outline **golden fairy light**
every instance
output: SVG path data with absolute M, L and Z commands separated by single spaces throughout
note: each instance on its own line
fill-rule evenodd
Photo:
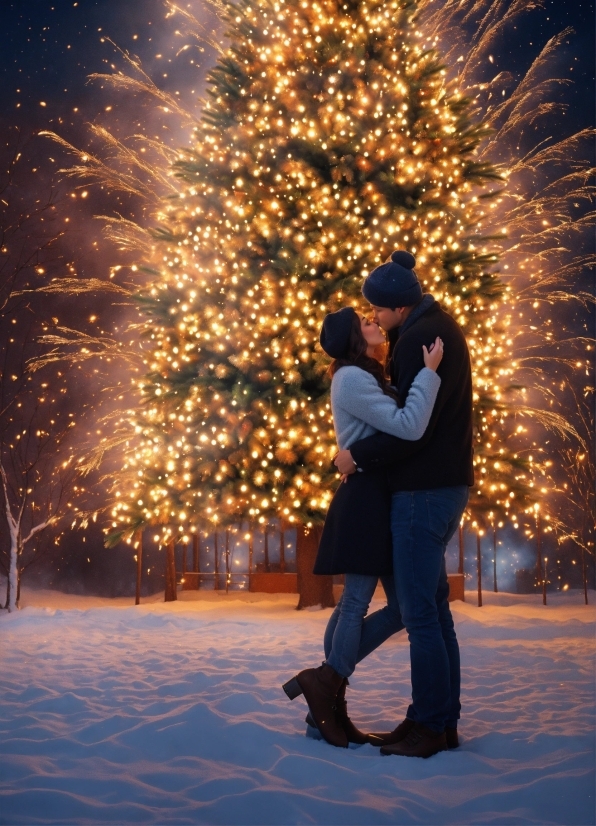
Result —
M 424 288 L 446 304 L 467 333 L 473 356 L 479 452 L 478 509 L 491 506 L 507 512 L 523 486 L 512 482 L 512 466 L 524 464 L 503 447 L 492 449 L 490 429 L 500 426 L 508 414 L 505 398 L 511 374 L 509 337 L 498 315 L 508 291 L 492 271 L 496 249 L 484 232 L 486 206 L 502 186 L 502 172 L 475 157 L 486 128 L 470 119 L 468 102 L 447 79 L 436 54 L 427 50 L 410 4 L 285 3 L 280 0 L 225 11 L 232 45 L 210 74 L 210 94 L 188 150 L 181 150 L 173 166 L 180 191 L 160 206 L 164 228 L 149 263 L 158 273 L 144 295 L 147 376 L 138 384 L 144 406 L 134 418 L 137 438 L 129 451 L 112 516 L 115 534 L 149 523 L 163 525 L 164 536 L 184 531 L 188 522 L 223 524 L 282 520 L 310 524 L 323 520 L 335 482 L 331 460 L 335 447 L 322 358 L 316 343 L 323 315 L 347 302 L 362 306 L 361 280 L 396 247 L 407 247 L 416 255 Z
M 513 4 L 505 15 L 494 15 L 491 0 L 463 3 L 455 10 L 448 4 L 430 2 L 424 5 L 423 18 L 428 40 L 440 47 L 445 54 L 450 76 L 473 99 L 492 133 L 479 149 L 479 161 L 499 160 L 505 168 L 506 187 L 486 210 L 488 231 L 496 237 L 502 281 L 510 293 L 498 315 L 508 330 L 513 382 L 518 388 L 510 427 L 499 435 L 513 445 L 525 460 L 517 475 L 532 496 L 523 509 L 516 503 L 514 525 L 524 512 L 532 534 L 533 497 L 543 504 L 546 515 L 540 531 L 573 537 L 583 552 L 594 549 L 594 523 L 582 515 L 594 511 L 594 460 L 582 473 L 571 457 L 592 452 L 594 420 L 588 410 L 594 395 L 593 339 L 583 334 L 576 318 L 586 318 L 594 297 L 587 276 L 594 263 L 589 229 L 593 221 L 593 171 L 590 163 L 593 132 L 585 130 L 552 140 L 552 120 L 565 117 L 565 105 L 552 92 L 566 82 L 555 74 L 560 68 L 559 48 L 571 34 L 567 29 L 546 43 L 518 82 L 496 68 L 492 50 L 505 27 L 516 22 L 523 26 L 524 4 Z M 465 26 L 457 26 L 467 15 L 469 21 L 491 18 L 467 40 Z M 561 468 L 574 482 L 561 486 Z
M 515 527 L 537 499 L 552 495 L 554 485 L 543 445 L 530 447 L 537 423 L 571 437 L 577 430 L 536 389 L 545 389 L 545 343 L 552 342 L 552 325 L 535 323 L 551 301 L 589 300 L 569 287 L 582 263 L 557 260 L 557 237 L 580 228 L 569 209 L 570 201 L 587 199 L 586 169 L 578 162 L 570 176 L 561 172 L 563 159 L 576 152 L 581 136 L 516 157 L 512 139 L 532 117 L 551 112 L 538 77 L 556 44 L 550 43 L 524 78 L 501 96 L 503 77 L 484 83 L 478 67 L 493 62 L 489 47 L 504 21 L 497 14 L 464 51 L 456 21 L 473 6 L 420 2 L 307 2 L 300 0 L 260 0 L 240 7 L 218 4 L 229 39 L 209 77 L 208 100 L 196 118 L 158 91 L 134 59 L 125 55 L 139 80 L 110 75 L 113 84 L 151 93 L 161 106 L 176 111 L 182 122 L 194 121 L 189 147 L 175 151 L 162 146 L 155 162 L 105 133 L 103 137 L 121 166 L 88 155 L 74 172 L 109 178 L 111 186 L 144 198 L 160 228 L 154 233 L 118 218 L 110 224 L 111 236 L 142 251 L 143 267 L 153 274 L 141 291 L 140 352 L 145 375 L 135 383 L 140 406 L 122 420 L 126 461 L 115 486 L 112 526 L 114 539 L 151 523 L 162 540 L 184 533 L 190 524 L 219 525 L 266 522 L 272 518 L 309 525 L 322 521 L 336 484 L 331 461 L 335 446 L 318 332 L 324 314 L 348 303 L 365 310 L 360 293 L 363 278 L 396 247 L 414 252 L 424 288 L 444 304 L 465 330 L 471 352 L 474 378 L 476 483 L 470 513 L 480 531 L 494 518 L 509 518 Z M 530 193 L 528 172 L 551 170 Z M 488 12 L 492 2 L 475 3 Z

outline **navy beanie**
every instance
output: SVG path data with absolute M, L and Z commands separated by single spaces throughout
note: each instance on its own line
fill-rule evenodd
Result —
M 357 316 L 355 310 L 351 307 L 345 307 L 338 311 L 326 315 L 323 322 L 320 335 L 320 342 L 321 346 L 327 355 L 334 359 L 340 358 L 345 355 L 349 345 L 353 321 Z
M 423 297 L 422 289 L 416 274 L 413 269 L 416 263 L 414 256 L 406 251 L 394 251 L 389 261 L 376 267 L 367 277 L 363 283 L 362 290 L 363 295 L 372 305 L 394 309 L 399 307 L 412 306 L 420 302 Z

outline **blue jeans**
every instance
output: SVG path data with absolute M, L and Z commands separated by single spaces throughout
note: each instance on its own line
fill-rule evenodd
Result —
M 406 716 L 440 733 L 446 726 L 455 727 L 460 715 L 460 664 L 459 649 L 448 601 L 449 590 L 445 565 L 445 551 L 447 544 L 456 531 L 467 503 L 469 491 L 467 485 L 419 491 L 399 492 L 392 495 L 391 518 L 394 555 L 394 575 L 398 602 L 410 642 L 412 701 Z
M 339 674 L 347 678 L 354 672 L 356 664 L 374 650 L 393 634 L 404 628 L 399 609 L 393 577 L 389 576 L 381 577 L 381 582 L 387 598 L 387 605 L 369 616 L 366 615 L 379 578 L 375 576 L 369 576 L 354 574 L 346 574 L 344 590 L 329 620 L 324 637 L 325 661 Z

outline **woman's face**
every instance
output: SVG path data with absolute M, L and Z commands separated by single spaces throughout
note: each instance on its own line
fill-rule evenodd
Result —
M 361 316 L 361 330 L 363 336 L 370 348 L 374 348 L 385 343 L 385 336 L 378 325 L 378 324 L 364 316 Z

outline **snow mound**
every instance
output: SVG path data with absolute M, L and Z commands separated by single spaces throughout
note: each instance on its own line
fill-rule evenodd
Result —
M 339 824 L 594 824 L 594 607 L 582 605 L 579 592 L 550 597 L 546 608 L 537 596 L 487 595 L 482 610 L 470 602 L 452 604 L 462 651 L 463 691 L 462 748 L 424 761 L 384 756 L 368 745 L 343 751 L 304 737 L 305 706 L 301 697 L 290 704 L 280 687 L 299 668 L 320 663 L 322 633 L 330 611 L 295 612 L 296 597 L 288 595 L 185 593 L 180 601 L 166 605 L 157 598 L 136 608 L 126 599 L 111 600 L 25 590 L 22 611 L 0 617 L 2 668 L 0 675 L 0 824 Z M 408 641 L 402 633 L 388 642 L 358 668 L 347 694 L 351 716 L 365 730 L 388 730 L 403 718 L 409 695 Z

